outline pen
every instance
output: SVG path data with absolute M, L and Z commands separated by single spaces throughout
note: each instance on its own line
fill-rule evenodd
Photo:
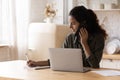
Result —
M 45 69 L 47 69 L 51 67 L 49 66 L 40 66 L 38 67 L 33 68 L 36 70 Z
M 25 54 L 27 61 L 29 61 L 28 54 L 26 52 Z

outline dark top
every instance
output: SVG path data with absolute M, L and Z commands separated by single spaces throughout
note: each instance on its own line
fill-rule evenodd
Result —
M 83 66 L 86 67 L 99 68 L 99 64 L 101 60 L 103 52 L 105 39 L 104 38 L 103 36 L 99 34 L 89 35 L 88 40 L 88 45 L 91 51 L 91 55 L 87 58 L 86 59 L 85 53 L 82 46 L 80 42 L 80 40 L 76 40 L 75 38 L 75 34 L 73 33 L 72 33 L 67 36 L 63 45 L 63 48 L 80 48 L 82 51 L 83 62 Z

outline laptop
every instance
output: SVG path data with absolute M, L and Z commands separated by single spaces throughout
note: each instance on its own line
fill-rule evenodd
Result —
M 72 71 L 81 72 L 85 72 L 90 71 L 90 68 L 87 68 L 83 67 L 83 65 L 82 54 L 81 49 L 77 49 L 67 48 L 49 48 L 50 63 L 50 67 L 52 70 L 67 71 Z

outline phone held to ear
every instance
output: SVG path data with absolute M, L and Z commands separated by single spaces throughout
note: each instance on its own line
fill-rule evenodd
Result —
M 86 28 L 87 24 L 86 26 L 86 21 L 84 21 L 80 23 L 80 25 L 77 30 L 75 34 L 75 39 L 78 40 L 80 39 L 79 34 L 81 28 Z

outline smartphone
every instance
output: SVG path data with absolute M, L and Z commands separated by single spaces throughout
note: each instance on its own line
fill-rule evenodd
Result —
M 86 21 L 84 21 L 80 23 L 80 25 L 77 30 L 75 34 L 75 36 L 78 36 L 81 28 L 86 28 L 87 24 L 86 26 Z
M 26 56 L 27 61 L 29 61 L 28 53 L 25 53 L 25 58 Z
M 86 21 L 84 21 L 80 23 L 80 25 L 77 30 L 75 34 L 77 40 L 78 39 L 81 37 L 79 37 L 79 33 L 81 28 L 86 28 L 87 24 L 86 25 Z

